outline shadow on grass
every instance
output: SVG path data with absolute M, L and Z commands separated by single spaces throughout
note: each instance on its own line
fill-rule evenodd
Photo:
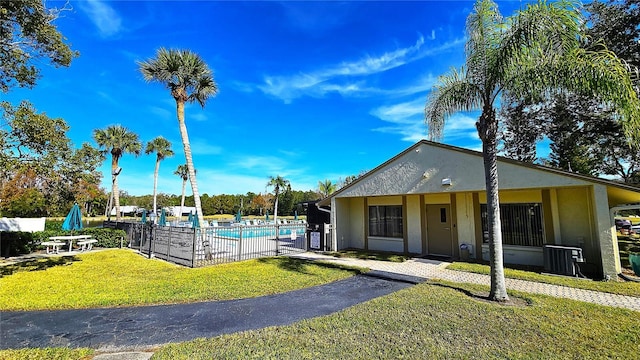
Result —
M 258 262 L 266 264 L 275 264 L 280 268 L 284 270 L 302 273 L 305 274 L 310 274 L 307 270 L 308 266 L 313 264 L 314 265 L 320 267 L 332 269 L 337 269 L 351 272 L 354 274 L 361 274 L 365 272 L 363 269 L 356 268 L 328 262 L 287 257 L 279 257 L 275 258 L 262 258 L 258 259 Z
M 81 261 L 77 256 L 63 256 L 60 257 L 22 261 L 14 264 L 0 267 L 0 277 L 13 275 L 14 273 L 28 271 L 42 271 L 57 266 L 66 266 L 78 261 Z
M 515 296 L 511 294 L 509 296 L 509 301 L 504 302 L 491 300 L 489 297 L 489 292 L 479 291 L 474 292 L 465 288 L 442 283 L 436 282 L 431 282 L 428 284 L 457 291 L 461 293 L 474 300 L 479 301 L 485 303 L 503 306 L 514 306 L 518 307 L 533 306 L 533 300 L 528 298 L 523 298 Z

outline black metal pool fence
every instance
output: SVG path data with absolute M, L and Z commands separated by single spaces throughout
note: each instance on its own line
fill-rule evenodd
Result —
M 307 250 L 309 237 L 312 231 L 307 229 L 307 224 L 301 223 L 224 226 L 200 228 L 149 225 L 137 222 L 105 222 L 103 226 L 125 230 L 130 243 L 130 247 L 146 255 L 190 267 L 197 267 L 256 258 L 284 255 L 303 252 Z

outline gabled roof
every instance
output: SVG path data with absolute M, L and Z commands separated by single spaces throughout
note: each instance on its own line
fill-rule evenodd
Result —
M 330 200 L 341 195 L 358 186 L 376 174 L 387 168 L 400 159 L 425 146 L 453 152 L 458 155 L 464 154 L 479 158 L 478 159 L 482 165 L 482 152 L 467 149 L 450 145 L 425 140 L 421 140 L 397 155 L 375 168 L 365 174 L 350 184 L 342 188 L 319 202 L 319 205 L 330 205 Z M 545 166 L 523 162 L 499 156 L 498 159 L 499 164 L 507 164 L 513 166 L 541 171 L 546 173 L 590 183 L 599 184 L 628 191 L 640 193 L 640 188 L 622 183 L 604 179 L 565 171 Z M 482 177 L 484 178 L 484 172 Z M 394 195 L 400 195 L 399 193 Z

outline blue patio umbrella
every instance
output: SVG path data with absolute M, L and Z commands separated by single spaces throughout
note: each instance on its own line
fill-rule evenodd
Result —
M 191 212 L 189 212 L 188 218 L 188 222 L 193 222 L 193 213 Z
M 269 221 L 269 214 L 268 209 L 266 212 L 265 221 Z
M 83 228 L 81 211 L 77 203 L 72 206 L 70 211 L 66 217 L 62 225 L 62 229 L 69 231 L 80 230 Z
M 192 223 L 193 228 L 198 228 L 200 227 L 199 220 L 197 214 L 197 210 L 194 216 L 192 216 Z
M 145 208 L 142 212 L 141 221 L 142 223 L 146 223 L 147 221 L 147 212 Z
M 158 223 L 161 226 L 166 226 L 166 215 L 165 210 L 163 207 L 161 210 L 161 214 Z
M 241 222 L 242 218 L 242 214 L 240 209 L 239 209 L 236 215 L 235 220 L 237 222 Z
M 294 213 L 294 220 L 298 220 L 298 216 L 297 209 Z

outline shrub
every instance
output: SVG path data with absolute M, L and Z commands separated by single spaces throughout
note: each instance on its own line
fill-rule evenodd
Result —
M 128 243 L 126 233 L 125 231 L 121 230 L 105 228 L 86 228 L 79 231 L 74 231 L 74 235 L 88 235 L 99 241 L 93 246 L 105 248 L 120 248 L 120 237 L 124 238 L 123 246 L 127 247 Z M 71 232 L 62 230 L 59 228 L 55 230 L 47 230 L 33 233 L 33 241 L 38 243 L 48 241 L 50 237 L 57 236 L 64 236 L 71 235 Z
M 45 224 L 45 231 L 49 230 L 53 231 L 57 230 L 60 231 L 62 227 L 63 221 L 64 220 L 56 220 L 46 219 Z
M 121 245 L 121 238 L 125 239 L 122 244 L 124 247 L 128 247 L 128 242 L 126 232 L 122 230 L 106 228 L 87 228 L 80 231 L 79 233 L 85 235 L 91 235 L 95 239 L 99 241 L 94 246 L 105 248 L 119 248 Z
M 35 247 L 34 241 L 32 233 L 26 232 L 0 232 L 0 255 L 7 257 L 30 253 Z

